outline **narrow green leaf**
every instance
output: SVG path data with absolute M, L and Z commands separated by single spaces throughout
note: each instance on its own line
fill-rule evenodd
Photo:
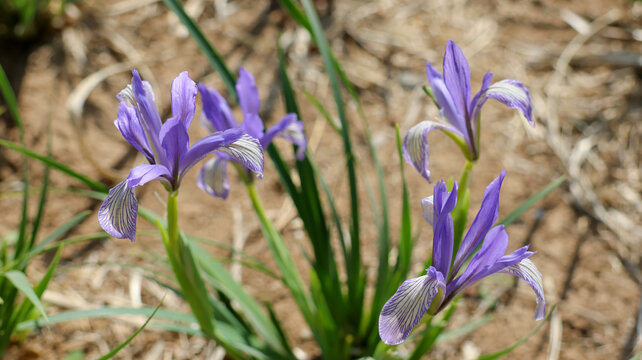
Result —
M 39 161 L 65 174 L 82 182 L 92 189 L 100 192 L 107 193 L 109 189 L 101 183 L 91 179 L 90 178 L 51 158 L 34 152 L 22 146 L 2 139 L 0 139 L 0 146 L 3 146 L 19 152 L 29 157 Z
M 113 308 L 105 307 L 101 308 L 76 310 L 72 310 L 49 316 L 48 321 L 43 318 L 32 320 L 24 321 L 18 324 L 15 330 L 20 331 L 30 330 L 47 325 L 53 325 L 59 323 L 82 319 L 105 318 L 109 318 L 121 315 L 132 315 L 149 316 L 157 309 L 150 307 L 140 307 L 138 308 L 124 307 Z M 199 326 L 193 315 L 181 313 L 164 309 L 159 309 L 155 318 L 164 320 L 177 322 L 189 325 Z
M 457 338 L 461 337 L 479 328 L 489 322 L 494 317 L 490 313 L 476 320 L 469 322 L 462 326 L 456 329 L 443 333 L 438 337 L 436 341 L 437 343 L 444 342 Z
M 23 272 L 17 270 L 13 270 L 7 272 L 3 274 L 10 282 L 26 296 L 36 308 L 41 313 L 45 320 L 47 320 L 46 312 L 38 297 L 32 288 L 28 280 Z
M 130 337 L 106 354 L 96 360 L 105 360 L 110 359 L 131 342 L 147 325 L 156 314 L 162 305 L 162 301 L 161 301 L 147 319 L 142 326 L 135 331 Z
M 328 123 L 334 130 L 337 134 L 341 135 L 341 130 L 340 125 L 336 123 L 328 112 L 314 95 L 305 90 L 301 90 L 311 104 L 318 110 Z
M 563 183 L 566 179 L 566 175 L 562 175 L 551 182 L 551 183 L 534 195 L 532 196 L 523 203 L 515 210 L 499 222 L 499 224 L 508 225 L 515 221 L 518 218 L 526 211 L 532 207 L 533 205 L 544 197 Z
M 513 344 L 497 352 L 490 354 L 480 356 L 477 360 L 493 360 L 498 359 L 503 356 L 511 352 L 528 340 L 532 336 L 539 331 L 540 328 L 549 320 L 551 315 L 556 308 L 558 304 L 554 304 L 544 319 L 539 322 L 539 324 L 526 335 Z
M 10 113 L 19 129 L 21 133 L 24 131 L 22 121 L 18 110 L 18 106 L 14 91 L 12 89 L 3 67 L 0 64 L 0 90 L 7 105 Z
M 348 312 L 351 316 L 352 324 L 360 324 L 363 310 L 362 295 L 364 277 L 361 273 L 360 230 L 360 217 L 357 182 L 355 167 L 356 158 L 352 150 L 352 145 L 350 137 L 348 120 L 346 115 L 336 70 L 335 63 L 315 9 L 310 0 L 302 0 L 304 11 L 310 24 L 310 32 L 321 53 L 323 61 L 330 83 L 341 125 L 343 142 L 349 186 L 351 210 L 351 246 L 349 252 L 351 261 L 345 266 L 348 274 L 348 291 L 349 297 Z

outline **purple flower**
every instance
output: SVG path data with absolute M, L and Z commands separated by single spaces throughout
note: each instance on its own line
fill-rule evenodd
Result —
M 433 196 L 423 199 L 424 219 L 433 226 L 433 260 L 425 275 L 404 281 L 393 296 L 383 306 L 379 319 L 379 335 L 386 344 L 395 345 L 405 341 L 413 327 L 417 325 L 425 313 L 433 315 L 440 311 L 455 297 L 466 288 L 483 278 L 496 273 L 505 273 L 514 275 L 526 281 L 535 292 L 537 304 L 534 319 L 539 320 L 545 316 L 545 305 L 541 275 L 529 257 L 535 253 L 528 250 L 528 246 L 523 247 L 505 256 L 508 243 L 508 237 L 503 225 L 493 226 L 498 216 L 499 195 L 501 184 L 505 175 L 504 171 L 486 188 L 480 209 L 464 238 L 453 260 L 453 219 L 450 213 L 455 207 L 457 200 L 457 183 L 449 193 L 443 181 L 438 182 L 435 187 Z M 460 273 L 463 265 L 481 242 L 481 249 L 473 255 L 467 267 Z
M 126 179 L 111 189 L 107 197 L 98 211 L 98 219 L 101 226 L 106 232 L 117 238 L 128 238 L 133 242 L 135 238 L 138 202 L 133 188 L 157 179 L 163 182 L 168 191 L 177 191 L 186 172 L 199 161 L 212 152 L 220 152 L 233 159 L 252 171 L 262 174 L 264 163 L 263 151 L 258 141 L 240 128 L 236 128 L 214 133 L 190 145 L 187 131 L 195 112 L 196 85 L 189 77 L 187 72 L 180 73 L 172 84 L 171 94 L 172 116 L 163 124 L 157 111 L 153 92 L 149 83 L 142 81 L 137 71 L 134 70 L 131 84 L 119 93 L 117 98 L 120 102 L 115 124 L 125 139 L 148 159 L 149 164 L 138 165 L 132 169 Z
M 476 160 L 479 155 L 479 135 L 480 111 L 487 99 L 494 99 L 513 109 L 518 109 L 526 118 L 530 124 L 534 125 L 530 95 L 528 90 L 520 81 L 509 79 L 502 80 L 491 85 L 493 73 L 487 72 L 483 78 L 481 90 L 471 98 L 470 73 L 468 63 L 460 48 L 453 41 L 448 40 L 443 62 L 443 77 L 431 64 L 426 63 L 427 75 L 434 98 L 440 108 L 440 116 L 446 122 L 424 121 L 416 125 L 409 130 L 404 140 L 403 151 L 406 161 L 413 165 L 425 179 L 430 180 L 430 174 L 428 160 L 429 153 L 427 135 L 432 130 L 440 130 L 454 140 L 462 149 L 469 160 Z
M 259 116 L 260 100 L 254 77 L 242 67 L 236 85 L 240 105 L 243 115 L 243 122 L 238 125 L 226 100 L 214 89 L 200 83 L 199 88 L 203 102 L 203 112 L 202 123 L 209 131 L 220 131 L 240 127 L 253 137 L 257 138 L 264 149 L 272 142 L 275 137 L 282 137 L 298 147 L 296 155 L 296 160 L 302 160 L 305 156 L 307 142 L 303 129 L 303 124 L 294 113 L 286 114 L 281 120 L 265 133 L 263 122 Z M 218 153 L 217 157 L 213 158 L 205 163 L 199 177 L 198 186 L 209 194 L 226 199 L 229 192 L 229 182 L 227 176 L 227 162 L 232 159 L 224 153 Z

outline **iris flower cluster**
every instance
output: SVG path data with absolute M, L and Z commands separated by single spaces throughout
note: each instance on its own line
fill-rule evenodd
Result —
M 241 127 L 228 127 L 213 133 L 191 144 L 187 132 L 195 113 L 195 100 L 198 90 L 195 82 L 190 79 L 187 72 L 182 73 L 173 81 L 171 89 L 171 100 L 172 116 L 163 123 L 157 111 L 154 94 L 149 83 L 141 80 L 139 73 L 134 70 L 132 82 L 116 96 L 119 101 L 118 116 L 114 123 L 125 139 L 145 157 L 149 163 L 136 166 L 129 173 L 126 179 L 111 189 L 98 211 L 98 219 L 101 226 L 106 232 L 117 238 L 135 239 L 138 202 L 135 193 L 135 188 L 153 180 L 160 180 L 169 192 L 177 192 L 185 174 L 196 164 L 211 153 L 223 154 L 228 159 L 234 160 L 250 171 L 262 175 L 264 164 L 264 155 L 260 141 Z
M 430 181 L 429 161 L 428 133 L 433 130 L 440 130 L 456 142 L 462 150 L 467 159 L 471 161 L 477 160 L 479 156 L 479 142 L 480 112 L 482 107 L 488 99 L 494 99 L 511 108 L 518 109 L 526 118 L 530 124 L 534 126 L 530 96 L 528 89 L 519 80 L 505 79 L 491 85 L 493 74 L 488 72 L 484 75 L 480 91 L 471 98 L 470 71 L 468 63 L 462 51 L 454 42 L 449 40 L 445 52 L 443 62 L 443 77 L 430 63 L 426 63 L 427 77 L 435 100 L 440 109 L 440 117 L 442 121 L 423 121 L 410 129 L 404 139 L 403 148 L 404 158 L 426 179 Z
M 304 157 L 307 144 L 307 140 L 303 131 L 303 124 L 294 113 L 287 114 L 276 124 L 265 132 L 263 122 L 259 116 L 260 100 L 254 77 L 242 67 L 239 72 L 236 88 L 243 117 L 243 122 L 238 125 L 226 100 L 214 89 L 200 83 L 199 88 L 203 104 L 203 110 L 202 125 L 212 132 L 221 131 L 226 131 L 240 126 L 250 135 L 258 140 L 263 148 L 267 148 L 276 137 L 282 137 L 297 146 L 296 158 L 301 161 Z M 198 186 L 209 194 L 226 199 L 229 193 L 229 182 L 227 176 L 227 165 L 230 160 L 239 162 L 225 152 L 218 152 L 217 156 L 205 162 L 199 177 Z M 239 163 L 245 167 L 244 163 Z
M 453 187 L 452 191 L 448 191 L 444 181 L 439 181 L 435 186 L 433 196 L 422 199 L 423 217 L 433 228 L 433 263 L 426 271 L 426 275 L 404 281 L 393 296 L 385 304 L 379 317 L 379 330 L 381 339 L 387 344 L 395 345 L 405 341 L 413 327 L 417 325 L 426 312 L 432 315 L 437 313 L 466 288 L 485 277 L 498 273 L 507 273 L 525 280 L 535 292 L 537 303 L 534 319 L 538 320 L 544 318 L 545 304 L 541 275 L 532 261 L 527 258 L 535 254 L 525 246 L 507 255 L 508 237 L 503 225 L 493 226 L 498 217 L 499 193 L 505 174 L 505 170 L 486 188 L 480 209 L 463 239 L 453 259 L 454 227 L 451 213 L 457 204 L 457 182 Z M 475 249 L 481 244 L 481 248 L 475 254 Z M 468 265 L 461 271 L 468 260 Z
M 462 291 L 483 278 L 498 273 L 511 274 L 526 281 L 535 292 L 537 305 L 534 318 L 538 320 L 544 318 L 545 306 L 541 275 L 529 257 L 535 254 L 526 246 L 506 255 L 508 236 L 503 225 L 494 225 L 498 216 L 499 193 L 505 174 L 505 170 L 486 188 L 480 209 L 458 248 L 455 248 L 454 227 L 452 212 L 456 209 L 458 194 L 458 183 L 449 192 L 443 180 L 436 184 L 433 195 L 422 200 L 423 217 L 433 228 L 432 265 L 426 269 L 426 274 L 403 282 L 392 297 L 383 306 L 379 319 L 379 335 L 386 344 L 395 345 L 403 343 L 425 314 L 434 315 L 443 309 Z M 441 122 L 424 121 L 411 128 L 404 139 L 403 148 L 404 157 L 426 180 L 430 181 L 430 173 L 428 165 L 428 133 L 435 129 L 442 131 L 459 145 L 467 159 L 472 162 L 479 157 L 479 139 L 480 111 L 487 99 L 495 99 L 507 106 L 519 110 L 533 126 L 532 109 L 529 92 L 523 84 L 516 80 L 503 80 L 491 85 L 493 73 L 487 72 L 483 79 L 481 90 L 471 98 L 470 73 L 468 63 L 460 48 L 453 41 L 448 41 L 443 62 L 443 77 L 430 63 L 426 64 L 432 94 L 440 110 Z

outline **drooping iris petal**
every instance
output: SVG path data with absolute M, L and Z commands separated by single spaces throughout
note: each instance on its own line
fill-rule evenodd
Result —
M 164 181 L 169 184 L 171 174 L 166 167 L 162 165 L 148 164 L 141 164 L 131 169 L 129 174 L 127 178 L 128 182 L 128 186 L 132 188 L 137 186 L 141 186 L 150 181 L 157 179 Z
M 478 245 L 496 221 L 498 216 L 499 204 L 499 196 L 502 183 L 506 173 L 505 169 L 500 175 L 489 184 L 485 190 L 480 209 L 472 223 L 469 229 L 466 233 L 461 243 L 453 264 L 453 271 L 452 276 L 456 275 L 459 270 L 471 253 Z
M 516 276 L 526 281 L 531 287 L 535 293 L 536 297 L 536 304 L 537 302 L 534 318 L 534 320 L 540 320 L 544 318 L 545 314 L 545 301 L 543 289 L 542 276 L 533 262 L 529 259 L 523 259 L 518 264 L 507 267 L 502 272 Z
M 231 159 L 239 163 L 244 167 L 262 176 L 264 161 L 263 150 L 258 140 L 244 133 L 242 128 L 234 128 L 225 131 L 212 134 L 196 142 L 189 150 L 184 158 L 181 162 L 185 166 L 180 170 L 181 174 L 185 173 L 192 166 L 210 153 L 218 151 L 226 153 Z
M 171 92 L 171 98 L 172 118 L 180 119 L 186 128 L 189 127 L 194 116 L 195 110 L 195 99 L 197 92 L 197 88 L 195 82 L 190 79 L 187 71 L 184 71 L 177 76 L 172 83 Z
M 307 145 L 307 141 L 303 129 L 304 127 L 303 122 L 299 121 L 297 115 L 293 113 L 288 113 L 281 120 L 266 132 L 260 140 L 262 146 L 265 148 L 272 142 L 275 137 L 280 137 L 285 139 L 297 146 L 297 151 L 296 156 L 297 160 L 302 160 L 305 156 L 305 152 Z
M 179 118 L 170 118 L 162 126 L 159 138 L 160 138 L 161 144 L 167 155 L 167 162 L 164 164 L 172 174 L 177 187 L 178 184 L 180 171 L 182 170 L 183 165 L 182 158 L 185 157 L 189 149 L 189 137 L 184 122 Z
M 442 300 L 445 292 L 444 276 L 432 267 L 428 269 L 428 274 L 420 277 L 404 281 L 392 297 L 385 303 L 380 314 L 379 321 L 379 334 L 384 343 L 391 345 L 396 345 L 402 343 L 408 336 L 413 327 L 417 325 L 427 310 L 433 306 L 436 308 Z
M 433 226 L 434 222 L 433 223 L 434 217 L 434 196 L 430 196 L 423 199 L 422 200 L 422 210 L 423 208 L 422 214 L 423 218 L 432 226 Z
M 201 95 L 203 106 L 203 113 L 204 117 L 207 121 L 202 124 L 211 132 L 218 131 L 223 131 L 238 126 L 234 118 L 227 102 L 216 90 L 201 83 L 199 83 L 198 88 Z
M 254 76 L 242 67 L 239 71 L 239 77 L 237 81 L 236 88 L 238 94 L 239 102 L 244 118 L 243 125 L 248 134 L 256 138 L 263 136 L 264 126 L 262 121 L 259 116 L 260 100 L 254 77 Z
M 211 195 L 225 199 L 228 197 L 230 187 L 227 175 L 227 159 L 220 157 L 215 157 L 205 162 L 199 176 L 197 184 L 199 188 L 200 188 Z
M 457 129 L 459 133 L 468 140 L 464 114 L 460 113 L 454 100 L 447 87 L 441 74 L 430 64 L 426 62 L 427 77 L 434 97 L 443 115 L 452 126 Z
M 456 129 L 447 125 L 429 121 L 424 121 L 412 127 L 405 136 L 403 144 L 403 154 L 406 161 L 415 167 L 415 168 L 426 180 L 430 181 L 429 160 L 428 133 L 431 131 L 436 129 L 450 132 L 456 136 L 460 134 Z
M 511 108 L 519 110 L 526 118 L 531 125 L 534 126 L 534 121 L 532 117 L 532 105 L 529 91 L 522 83 L 516 80 L 509 79 L 505 79 L 489 86 L 479 97 L 474 105 L 472 116 L 471 114 L 472 119 L 476 119 L 482 107 L 487 99 L 494 99 Z
M 110 190 L 108 195 L 98 210 L 98 220 L 103 230 L 112 236 L 118 238 L 128 238 L 133 242 L 135 239 L 138 202 L 132 187 L 128 186 L 128 180 L 126 179 Z
M 140 123 L 135 109 L 126 102 L 120 102 L 118 110 L 118 116 L 114 123 L 125 139 L 141 153 L 145 156 L 150 163 L 155 162 L 153 153 L 150 147 L 143 129 Z
M 263 178 L 264 160 L 264 151 L 257 139 L 249 135 L 245 134 L 243 136 L 233 143 L 220 149 L 221 152 L 225 153 L 233 160 L 239 163 L 247 169 L 257 174 L 259 178 Z
M 443 61 L 443 77 L 447 88 L 460 114 L 464 116 L 468 116 L 468 106 L 471 94 L 470 83 L 470 71 L 468 63 L 461 49 L 452 41 L 448 39 Z

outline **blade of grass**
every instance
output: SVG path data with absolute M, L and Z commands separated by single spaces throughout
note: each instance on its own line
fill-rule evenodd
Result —
M 34 291 L 31 286 L 28 280 L 23 272 L 16 270 L 12 270 L 3 274 L 16 288 L 22 292 L 25 296 L 35 307 L 42 315 L 45 320 L 47 320 L 46 312 L 38 296 Z
M 160 308 L 162 304 L 162 299 L 161 301 L 147 319 L 142 326 L 137 329 L 130 337 L 116 347 L 106 354 L 96 360 L 105 360 L 110 359 L 131 342 L 148 324 L 155 315 Z
M 349 251 L 350 257 L 350 263 L 346 264 L 348 276 L 348 313 L 352 318 L 351 323 L 360 326 L 363 309 L 363 305 L 361 301 L 363 294 L 359 293 L 365 288 L 363 283 L 364 277 L 361 273 L 360 232 L 360 220 L 358 194 L 355 166 L 355 156 L 352 149 L 348 122 L 344 107 L 336 70 L 327 41 L 323 32 L 320 21 L 311 0 L 302 0 L 305 14 L 310 24 L 310 31 L 315 42 L 319 48 L 330 83 L 341 125 L 344 150 L 349 186 L 351 210 L 351 246 Z
M 501 220 L 498 224 L 509 225 L 517 219 L 526 211 L 530 208 L 537 202 L 559 186 L 566 180 L 566 175 L 562 175 L 554 180 L 548 185 L 544 188 L 521 204 L 517 209 L 512 212 L 507 216 Z
M 536 333 L 537 333 L 542 326 L 549 320 L 551 315 L 556 308 L 558 304 L 554 304 L 548 313 L 542 321 L 533 329 L 526 335 L 517 341 L 513 344 L 501 350 L 494 353 L 480 356 L 477 360 L 493 360 L 498 359 L 503 356 L 510 353 L 525 342 Z
M 2 66 L 0 64 L 0 90 L 6 103 L 10 113 L 21 133 L 24 131 L 23 125 L 20 114 L 18 110 L 18 106 L 14 91 L 11 87 L 10 83 Z
M 0 146 L 3 146 L 19 152 L 29 157 L 39 161 L 47 165 L 56 170 L 60 171 L 65 174 L 82 182 L 93 190 L 105 193 L 108 193 L 108 188 L 101 183 L 91 179 L 90 178 L 51 158 L 34 152 L 20 145 L 1 139 L 0 140 Z

